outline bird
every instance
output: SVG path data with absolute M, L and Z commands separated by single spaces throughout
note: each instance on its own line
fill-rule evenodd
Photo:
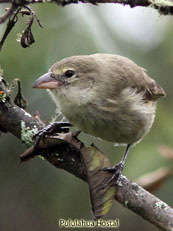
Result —
M 140 142 L 143 138 L 150 130 L 154 121 L 157 101 L 160 97 L 166 96 L 164 91 L 157 82 L 148 76 L 145 69 L 139 66 L 129 58 L 118 55 L 112 54 L 97 53 L 97 54 L 73 56 L 65 58 L 57 62 L 50 68 L 48 72 L 37 79 L 33 85 L 34 88 L 47 89 L 56 105 L 68 122 L 86 134 L 120 145 L 126 145 L 126 149 L 122 159 L 119 163 L 103 170 L 113 173 L 111 177 L 103 188 L 112 182 L 117 183 L 123 170 L 126 159 L 131 146 Z M 55 130 L 51 124 L 48 128 L 40 131 L 37 135 L 44 136 L 48 130 L 52 132 Z M 58 127 L 58 121 L 53 126 Z M 66 122 L 64 125 L 69 125 Z

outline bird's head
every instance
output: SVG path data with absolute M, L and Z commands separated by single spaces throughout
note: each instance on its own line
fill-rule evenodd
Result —
M 97 70 L 95 62 L 93 65 L 93 60 L 87 56 L 72 56 L 74 57 L 67 58 L 60 61 L 56 63 L 50 68 L 49 72 L 43 75 L 37 79 L 33 85 L 34 88 L 50 89 L 55 89 L 59 91 L 60 91 L 64 88 L 69 88 L 67 87 L 73 88 L 73 87 L 77 88 L 81 90 L 86 88 L 91 87 L 91 83 L 93 83 L 95 79 L 95 74 L 96 70 Z
M 34 88 L 49 89 L 52 95 L 58 99 L 64 96 L 71 100 L 75 101 L 77 103 L 80 99 L 80 103 L 86 103 L 86 101 L 90 101 L 94 97 L 96 92 L 92 90 L 97 85 L 95 84 L 99 69 L 91 56 L 71 56 L 73 57 L 66 58 L 56 63 L 50 68 L 49 72 L 43 75 L 37 79 L 33 85 Z

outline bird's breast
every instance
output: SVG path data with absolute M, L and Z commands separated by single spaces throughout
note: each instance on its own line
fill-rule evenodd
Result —
M 132 89 L 125 89 L 121 96 L 115 100 L 111 100 L 105 99 L 104 103 L 100 101 L 96 103 L 94 101 L 79 105 L 75 103 L 75 101 L 64 99 L 56 102 L 60 110 L 67 119 L 71 123 L 80 130 L 93 136 L 101 138 L 107 141 L 113 142 L 121 144 L 134 143 L 138 141 L 147 133 L 148 133 L 153 123 L 155 114 L 155 103 L 151 102 L 144 102 L 141 95 L 130 91 Z
M 69 121 L 76 127 L 85 133 L 89 134 L 93 136 L 98 137 L 107 141 L 113 142 L 121 144 L 134 143 L 141 139 L 150 129 L 154 120 L 154 113 L 149 114 L 145 114 L 144 112 L 131 113 L 127 111 L 121 111 L 120 109 L 116 111 L 116 113 L 111 112 L 99 111 L 93 106 L 89 105 L 84 107 L 70 107 L 66 110 L 62 109 L 62 112 L 67 119 Z

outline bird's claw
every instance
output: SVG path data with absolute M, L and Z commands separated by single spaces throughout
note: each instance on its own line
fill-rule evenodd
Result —
M 50 136 L 56 133 L 65 133 L 69 132 L 69 127 L 72 126 L 70 123 L 66 122 L 56 122 L 54 123 L 53 123 L 38 131 L 33 137 L 34 140 L 35 138 L 34 151 L 35 152 L 36 152 L 38 148 L 39 144 L 42 139 L 43 141 L 46 136 Z
M 114 181 L 114 184 L 112 185 L 116 185 L 119 181 L 121 174 L 123 170 L 123 165 L 121 162 L 112 167 L 107 168 L 103 168 L 102 171 L 104 171 L 112 173 L 112 175 L 100 189 L 101 190 L 105 189 L 108 185 Z

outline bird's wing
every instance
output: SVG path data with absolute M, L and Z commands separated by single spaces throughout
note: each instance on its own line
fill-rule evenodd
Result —
M 121 57 L 119 57 L 120 61 L 122 58 L 123 62 L 120 62 L 121 65 L 119 65 L 121 69 L 121 73 L 123 69 L 124 77 L 124 87 L 126 87 L 130 86 L 137 89 L 137 92 L 140 92 L 144 94 L 144 99 L 148 100 L 152 100 L 154 101 L 158 99 L 163 96 L 167 96 L 166 95 L 164 91 L 159 85 L 156 81 L 149 77 L 146 73 L 146 69 L 143 68 L 137 65 L 132 61 L 127 58 Z M 119 80 L 122 82 L 122 79 Z

